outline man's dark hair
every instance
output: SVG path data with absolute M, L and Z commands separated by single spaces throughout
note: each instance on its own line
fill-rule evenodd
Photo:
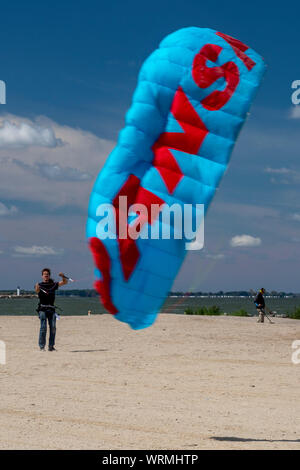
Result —
M 42 271 L 42 275 L 44 272 L 48 272 L 50 274 L 48 275 L 51 276 L 51 272 L 49 268 L 44 268 Z M 50 277 L 49 280 L 50 283 L 54 283 L 54 280 Z
M 45 271 L 49 273 L 50 276 L 51 274 L 51 272 L 49 268 L 44 268 L 42 271 L 42 275 Z

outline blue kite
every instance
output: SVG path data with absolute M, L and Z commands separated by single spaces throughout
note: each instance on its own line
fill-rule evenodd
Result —
M 140 71 L 131 106 L 126 115 L 126 125 L 119 135 L 118 141 L 97 178 L 90 198 L 87 227 L 87 236 L 96 266 L 96 276 L 95 287 L 99 293 L 104 307 L 119 320 L 127 323 L 134 329 L 146 328 L 153 323 L 169 292 L 186 254 L 187 235 L 178 236 L 178 227 L 172 218 L 164 218 L 164 213 L 175 204 L 183 208 L 187 205 L 192 206 L 191 220 L 199 230 L 198 206 L 204 204 L 205 212 L 225 171 L 236 140 L 264 74 L 265 66 L 262 58 L 253 50 L 240 41 L 220 32 L 205 28 L 189 27 L 177 31 L 167 36 L 145 62 Z M 167 239 L 158 235 L 169 225 L 171 236 Z

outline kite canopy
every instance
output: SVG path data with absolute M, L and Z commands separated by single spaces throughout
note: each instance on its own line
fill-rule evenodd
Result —
M 170 290 L 186 254 L 186 237 L 167 239 L 151 237 L 134 239 L 126 236 L 132 227 L 139 227 L 140 235 L 147 234 L 154 225 L 161 229 L 164 222 L 161 218 L 168 206 L 177 203 L 182 207 L 186 204 L 192 204 L 192 219 L 198 225 L 196 204 L 204 204 L 206 210 L 225 171 L 235 142 L 262 78 L 265 67 L 261 56 L 238 40 L 210 29 L 191 27 L 179 30 L 167 36 L 145 62 L 140 71 L 131 106 L 126 115 L 126 125 L 120 133 L 117 145 L 108 158 L 95 183 L 90 200 L 87 227 L 87 235 L 97 269 L 95 286 L 106 309 L 118 319 L 127 323 L 134 329 L 146 328 L 152 324 Z M 149 210 L 148 215 L 139 211 L 136 206 L 128 213 L 122 202 L 126 195 L 128 207 L 134 204 L 142 204 Z M 103 223 L 104 218 L 115 221 L 114 229 L 105 230 Z M 126 220 L 126 233 L 121 232 L 120 220 Z M 157 209 L 153 217 L 148 216 L 154 204 Z M 170 220 L 171 229 L 176 233 L 176 228 Z M 107 212 L 103 212 L 103 204 L 107 204 Z

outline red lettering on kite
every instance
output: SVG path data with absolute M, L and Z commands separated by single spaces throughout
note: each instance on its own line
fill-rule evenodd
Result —
M 203 107 L 211 111 L 218 110 L 222 108 L 229 100 L 235 91 L 239 81 L 239 70 L 236 64 L 231 61 L 227 62 L 221 66 L 211 67 L 206 66 L 207 60 L 214 62 L 216 62 L 222 49 L 220 46 L 211 44 L 206 44 L 194 58 L 192 73 L 194 80 L 200 88 L 206 88 L 212 85 L 217 80 L 223 76 L 226 82 L 226 86 L 224 90 L 215 90 L 201 101 Z
M 175 94 L 170 111 L 179 124 L 183 129 L 184 132 L 163 132 L 153 146 L 154 157 L 153 164 L 159 172 L 169 192 L 172 194 L 180 181 L 184 175 L 170 150 L 178 150 L 186 153 L 197 154 L 208 132 L 208 130 L 200 117 L 193 107 L 186 95 L 180 86 Z
M 229 43 L 232 47 L 236 54 L 243 62 L 249 71 L 253 68 L 256 64 L 251 58 L 244 53 L 245 51 L 249 49 L 249 47 L 240 41 L 228 35 L 218 32 L 216 34 L 221 37 Z

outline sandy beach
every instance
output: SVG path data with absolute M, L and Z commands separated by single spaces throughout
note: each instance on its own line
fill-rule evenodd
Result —
M 6 343 L 6 365 L 0 365 L 1 393 L 0 416 L 0 449 L 7 449 L 222 449 L 300 449 L 300 409 L 299 390 L 300 366 L 292 363 L 292 342 L 300 338 L 300 321 L 276 318 L 274 324 L 257 324 L 255 318 L 219 317 L 208 317 L 161 314 L 154 325 L 146 330 L 134 331 L 109 315 L 63 317 L 57 323 L 56 352 L 39 351 L 38 344 L 39 321 L 37 317 L 0 316 L 0 339 Z

